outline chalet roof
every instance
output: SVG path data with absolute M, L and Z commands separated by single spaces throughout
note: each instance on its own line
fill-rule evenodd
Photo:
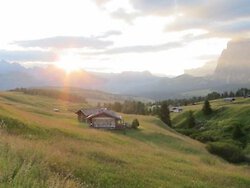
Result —
M 82 112 L 87 118 L 88 119 L 101 115 L 105 115 L 110 117 L 114 117 L 113 118 L 121 120 L 122 119 L 121 116 L 117 115 L 114 111 L 109 110 L 106 108 L 91 108 L 93 109 L 89 108 L 91 109 L 82 109 L 77 112 L 77 113 Z
M 77 113 L 81 112 L 87 117 L 90 115 L 95 114 L 102 110 L 102 108 L 86 108 L 84 109 L 80 109 Z

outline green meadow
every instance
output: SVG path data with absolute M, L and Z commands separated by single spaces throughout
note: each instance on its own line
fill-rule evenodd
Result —
M 80 104 L 39 96 L 26 95 L 16 92 L 0 92 L 0 99 L 0 187 L 22 187 L 26 188 L 31 187 L 37 188 L 42 187 L 60 188 L 85 187 L 117 188 L 122 187 L 171 187 L 183 187 L 236 188 L 248 188 L 250 184 L 250 167 L 246 165 L 233 165 L 216 156 L 212 155 L 205 149 L 205 145 L 186 136 L 182 135 L 167 127 L 156 117 L 150 116 L 128 115 L 122 114 L 125 121 L 130 122 L 136 117 L 141 124 L 138 130 L 109 131 L 92 129 L 86 124 L 78 122 L 74 112 L 81 107 L 89 107 L 84 103 Z M 231 111 L 223 110 L 218 118 L 223 125 L 224 118 L 230 116 L 233 120 L 239 118 L 243 123 L 249 122 L 249 118 L 242 119 L 236 115 L 242 108 L 235 106 Z M 174 114 L 173 118 L 176 125 L 180 125 L 184 120 L 185 111 L 191 109 L 199 109 L 201 104 L 187 107 L 182 114 Z M 216 106 L 223 105 L 221 101 L 215 101 Z M 59 108 L 60 112 L 54 112 L 54 108 Z M 247 106 L 245 101 L 240 105 Z M 229 107 L 234 104 L 229 104 L 225 108 Z

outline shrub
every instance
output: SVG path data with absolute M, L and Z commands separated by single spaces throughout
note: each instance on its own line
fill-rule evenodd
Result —
M 205 135 L 198 133 L 199 134 L 195 134 L 191 135 L 191 137 L 201 142 L 203 142 L 203 143 L 216 141 L 216 138 L 214 136 L 210 135 Z
M 192 129 L 178 128 L 174 130 L 176 130 L 176 131 L 187 136 L 191 136 L 189 135 L 193 134 L 193 130 Z
M 137 129 L 139 127 L 139 123 L 138 119 L 135 119 L 132 121 L 131 128 Z
M 245 135 L 242 130 L 241 127 L 241 125 L 237 124 L 234 126 L 233 135 L 233 139 L 237 140 L 245 136 Z
M 209 152 L 213 154 L 215 154 L 230 162 L 234 163 L 238 163 L 243 162 L 245 161 L 245 157 L 241 149 L 237 146 L 233 144 L 229 143 L 217 142 L 212 142 L 214 143 L 209 143 L 206 147 Z

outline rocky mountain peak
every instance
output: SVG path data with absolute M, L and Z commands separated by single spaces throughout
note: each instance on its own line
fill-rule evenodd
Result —
M 242 39 L 240 40 L 234 41 L 230 41 L 227 46 L 227 47 L 222 53 L 218 61 L 218 63 L 215 72 L 215 79 L 223 80 L 227 83 L 245 83 L 250 82 L 250 39 Z

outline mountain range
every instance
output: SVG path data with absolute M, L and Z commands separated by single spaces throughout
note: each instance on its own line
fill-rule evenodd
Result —
M 143 72 L 102 73 L 90 72 L 82 70 L 76 71 L 71 73 L 67 73 L 63 70 L 52 65 L 45 67 L 26 68 L 17 63 L 11 63 L 4 60 L 0 61 L 0 90 L 6 90 L 18 87 L 42 87 L 46 86 L 65 87 L 76 87 L 88 89 L 100 90 L 113 93 L 140 96 L 156 100 L 160 100 L 168 98 L 180 98 L 200 95 L 204 95 L 213 90 L 218 91 L 238 89 L 240 87 L 246 87 L 250 86 L 250 65 L 249 61 L 250 57 L 250 40 L 240 40 L 238 41 L 233 41 L 228 43 L 227 47 L 222 53 L 218 60 L 218 62 L 214 72 L 207 73 L 201 74 L 202 70 L 206 70 L 206 67 L 215 67 L 214 65 L 205 65 L 205 68 L 200 68 L 196 70 L 192 70 L 190 74 L 184 74 L 173 78 L 156 76 L 147 71 Z M 199 73 L 202 75 L 193 74 L 193 72 Z

